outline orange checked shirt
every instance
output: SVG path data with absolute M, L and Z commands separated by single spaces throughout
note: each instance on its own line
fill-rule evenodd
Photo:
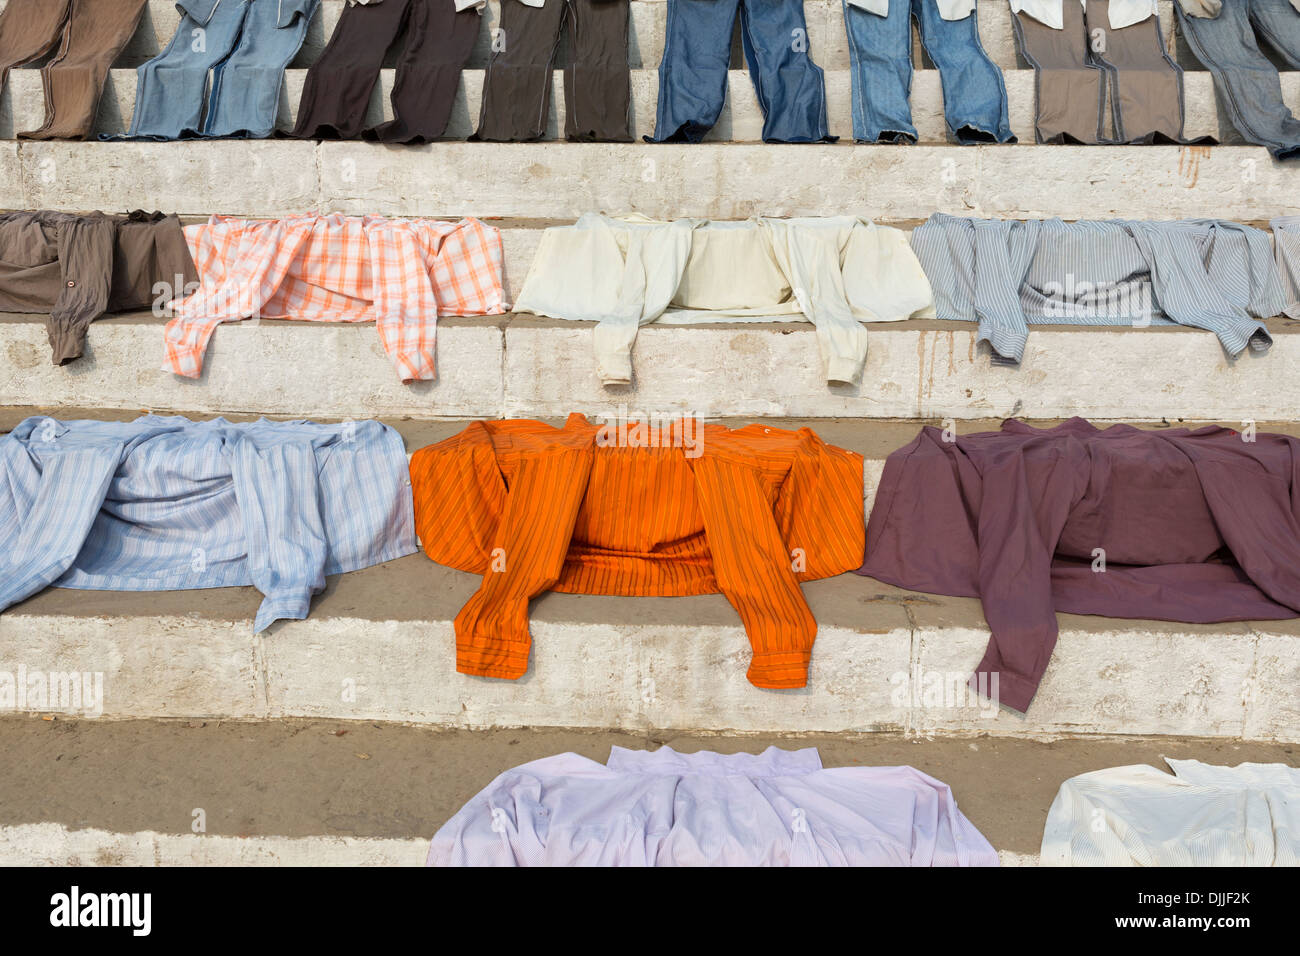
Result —
M 475 423 L 455 437 L 415 452 L 410 465 L 418 533 L 427 556 L 442 564 L 483 576 L 482 586 L 455 618 L 457 668 L 461 673 L 513 679 L 526 673 L 530 645 L 528 603 L 543 591 L 636 596 L 724 594 L 740 615 L 753 649 L 748 679 L 759 688 L 804 687 L 817 626 L 798 584 L 856 569 L 864 551 L 863 462 L 860 455 L 824 443 L 808 428 L 792 431 L 755 425 L 736 430 L 686 419 L 664 428 L 595 426 L 576 413 L 560 428 L 526 419 Z
M 485 315 L 505 312 L 501 231 L 470 217 L 458 222 L 361 217 L 301 215 L 278 220 L 258 221 L 215 216 L 206 224 L 186 227 L 186 237 L 201 281 L 197 292 L 175 305 L 175 316 L 165 328 L 165 370 L 190 378 L 201 375 L 206 348 L 218 324 L 254 317 L 330 322 L 376 322 L 383 347 L 403 382 L 436 379 L 435 338 L 438 315 Z

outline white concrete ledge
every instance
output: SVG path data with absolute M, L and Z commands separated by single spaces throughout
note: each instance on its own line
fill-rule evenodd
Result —
M 387 147 L 359 142 L 282 141 L 174 143 L 23 142 L 16 146 L 17 161 L 0 169 L 0 208 L 68 210 L 146 208 L 204 217 L 214 212 L 265 218 L 312 211 L 457 218 L 466 215 L 531 220 L 571 220 L 592 209 L 617 214 L 635 210 L 653 218 L 859 214 L 885 220 L 922 220 L 935 211 L 988 217 L 1147 218 L 1217 217 L 1251 222 L 1300 212 L 1295 167 L 1273 161 L 1262 147 L 887 146 L 722 144 L 711 145 L 526 143 L 522 144 L 440 143 L 422 147 Z M 14 143 L 0 144 L 13 157 Z
M 1300 668 L 1300 635 L 1295 623 L 1192 625 L 1065 616 L 1050 668 L 1028 715 L 983 708 L 973 699 L 927 695 L 931 680 L 957 681 L 980 660 L 988 634 L 976 601 L 917 595 L 850 574 L 804 586 L 820 625 L 807 688 L 795 691 L 761 691 L 744 680 L 750 652 L 743 630 L 722 598 L 618 599 L 549 595 L 533 605 L 531 668 L 517 683 L 469 677 L 455 673 L 452 618 L 478 581 L 416 557 L 340 578 L 305 622 L 283 623 L 254 639 L 249 620 L 231 619 L 256 603 L 250 589 L 124 596 L 53 590 L 0 616 L 0 659 L 10 669 L 103 672 L 103 715 L 112 717 L 277 718 L 292 716 L 397 721 L 465 728 L 569 726 L 649 731 L 828 732 L 987 733 L 1017 735 L 1103 733 L 1217 736 L 1257 740 L 1300 741 L 1300 712 L 1293 699 Z M 117 605 L 121 613 L 104 613 L 105 602 Z
M 718 122 L 705 140 L 713 142 L 761 142 L 763 117 L 747 71 L 737 70 L 730 72 L 727 100 Z M 38 70 L 13 70 L 7 93 L 0 97 L 0 138 L 13 138 L 17 132 L 35 129 L 43 123 L 46 108 Z M 1219 110 L 1210 74 L 1203 72 L 1187 75 L 1185 86 L 1187 137 L 1213 136 L 1222 144 L 1244 143 L 1227 116 Z M 922 144 L 951 143 L 946 123 L 939 74 L 932 69 L 915 72 L 911 100 L 913 121 Z M 128 130 L 134 111 L 137 78 L 132 70 L 113 70 L 101 104 L 94 132 L 117 135 Z M 1024 144 L 1034 143 L 1035 85 L 1033 71 L 1019 70 L 1006 73 L 1010 126 Z M 484 76 L 483 70 L 465 70 L 445 135 L 448 140 L 465 139 L 477 128 Z M 853 138 L 850 72 L 842 69 L 825 72 L 829 133 L 847 141 Z M 633 132 L 637 138 L 654 133 L 658 92 L 658 74 L 651 70 L 634 70 L 631 75 Z M 290 131 L 296 121 L 306 70 L 289 70 L 281 93 L 278 129 Z M 392 118 L 390 96 L 395 72 L 385 69 L 372 96 L 366 122 L 373 125 Z M 554 72 L 546 139 L 560 139 L 565 119 L 562 73 Z M 1300 108 L 1300 73 L 1285 73 L 1282 78 L 1285 98 L 1294 111 Z
M 200 380 L 182 379 L 161 370 L 163 320 L 130 316 L 106 319 L 91 325 L 86 356 L 65 367 L 52 367 L 43 321 L 0 320 L 0 405 L 169 409 L 347 417 L 563 417 L 571 411 L 614 412 L 621 406 L 658 413 L 678 411 L 714 418 L 734 417 L 979 419 L 1012 416 L 1053 419 L 1076 415 L 1109 420 L 1300 420 L 1300 391 L 1293 382 L 1300 357 L 1300 324 L 1274 319 L 1275 343 L 1270 353 L 1227 358 L 1214 335 L 1193 329 L 1032 327 L 1021 367 L 993 366 L 987 353 L 975 348 L 976 327 L 968 323 L 928 321 L 871 325 L 865 375 L 860 386 L 826 384 L 814 328 L 808 323 L 647 326 L 637 336 L 633 386 L 602 387 L 596 374 L 590 325 L 524 318 L 443 319 L 438 328 L 439 381 L 401 386 L 370 324 L 247 322 L 218 327 Z

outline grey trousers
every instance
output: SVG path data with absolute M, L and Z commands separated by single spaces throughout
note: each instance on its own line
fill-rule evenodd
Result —
M 1021 53 L 1036 71 L 1036 138 L 1039 143 L 1099 144 L 1104 143 L 1144 144 L 1185 142 L 1182 71 L 1165 50 L 1157 16 L 1120 29 L 1110 28 L 1108 0 L 1088 0 L 1087 7 L 1072 1 L 1063 3 L 1063 28 L 1058 31 L 1023 13 L 1012 16 Z M 1108 105 L 1112 134 L 1107 136 Z

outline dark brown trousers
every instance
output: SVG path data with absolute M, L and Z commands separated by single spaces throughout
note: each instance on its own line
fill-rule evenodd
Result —
M 630 125 L 630 76 L 628 62 L 629 0 L 548 0 L 539 9 L 515 0 L 502 0 L 500 31 L 494 39 L 492 56 L 486 73 L 479 126 L 472 139 L 494 141 L 529 141 L 545 136 L 556 50 L 563 34 L 567 29 L 568 63 L 564 69 L 565 137 L 572 141 L 631 142 Z
M 384 0 L 376 5 L 346 5 L 322 57 L 308 72 L 292 136 L 310 139 L 365 139 L 389 143 L 424 143 L 443 136 L 460 83 L 461 71 L 472 50 L 479 29 L 480 15 L 472 8 L 457 13 L 451 0 Z M 387 50 L 404 31 L 391 100 L 395 119 L 368 129 L 364 128 L 366 114 Z

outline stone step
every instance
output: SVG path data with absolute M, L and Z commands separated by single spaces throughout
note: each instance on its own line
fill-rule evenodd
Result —
M 1292 693 L 1300 671 L 1300 621 L 1198 625 L 1060 615 L 1061 634 L 1047 675 L 1028 714 L 906 694 L 904 681 L 969 672 L 983 653 L 989 635 L 978 600 L 917 594 L 848 573 L 803 587 L 819 627 L 807 688 L 794 692 L 759 691 L 745 681 L 750 648 L 734 611 L 722 596 L 630 599 L 548 593 L 532 603 L 530 670 L 518 683 L 469 677 L 455 673 L 452 620 L 480 581 L 416 555 L 331 579 L 306 621 L 279 623 L 257 638 L 250 628 L 260 597 L 253 588 L 147 593 L 47 590 L 0 614 L 0 661 L 22 662 L 29 670 L 103 672 L 105 717 L 268 718 L 293 717 L 397 721 L 452 727 L 584 727 L 640 731 L 993 733 L 1009 735 L 1103 733 L 1223 736 L 1257 740 L 1300 741 L 1300 712 Z M 867 496 L 884 456 L 913 435 L 919 423 L 813 423 L 820 435 L 869 458 Z M 456 429 L 395 423 L 414 445 Z M 12 421 L 32 411 L 14 408 L 5 414 Z M 1297 433 L 1296 426 L 1260 426 Z
M 748 73 L 737 69 L 729 74 L 729 94 L 720 119 L 705 141 L 722 142 L 761 142 L 763 118 Z M 17 132 L 38 128 L 44 120 L 45 106 L 39 70 L 21 69 L 12 71 L 7 93 L 0 97 L 0 138 L 12 139 Z M 1228 117 L 1218 106 L 1210 75 L 1204 72 L 1188 76 L 1185 83 L 1186 135 L 1190 138 L 1210 136 L 1225 144 L 1243 143 Z M 922 144 L 942 144 L 950 141 L 943 110 L 943 96 L 937 71 L 916 71 L 912 91 L 913 120 Z M 96 121 L 95 133 L 118 134 L 128 130 L 134 110 L 136 78 L 132 70 L 113 70 Z M 1011 127 L 1024 144 L 1034 142 L 1035 85 L 1033 71 L 1023 70 L 1006 74 Z M 484 71 L 466 69 L 446 133 L 447 139 L 465 139 L 478 125 Z M 825 79 L 830 134 L 846 140 L 852 140 L 851 76 L 845 69 L 827 71 Z M 654 133 L 658 92 L 657 72 L 650 70 L 632 71 L 632 127 L 637 138 Z M 289 131 L 296 121 L 306 70 L 289 70 L 281 92 L 278 129 Z M 393 117 L 389 98 L 395 73 L 385 69 L 371 99 L 367 124 L 376 124 Z M 554 72 L 546 138 L 560 139 L 565 118 L 561 71 Z M 1300 109 L 1300 76 L 1299 72 L 1283 76 L 1283 93 L 1293 110 Z
M 423 865 L 433 833 L 498 774 L 529 761 L 570 751 L 604 763 L 612 746 L 641 750 L 667 745 L 678 751 L 760 752 L 771 745 L 789 750 L 816 746 L 825 767 L 910 765 L 949 784 L 962 812 L 998 850 L 1003 866 L 1036 863 L 1048 809 L 1062 780 L 1103 767 L 1145 763 L 1166 770 L 1165 756 L 1209 763 L 1294 762 L 1293 748 L 1286 744 L 1230 742 L 1200 738 L 1143 737 L 1042 740 L 997 737 L 928 739 L 896 734 L 728 736 L 541 729 L 465 731 L 354 721 L 296 720 L 259 721 L 59 720 L 52 722 L 13 716 L 0 719 L 11 770 L 0 777 L 0 865 Z M 202 811 L 203 831 L 195 834 L 196 809 Z
M 845 69 L 851 65 L 840 0 L 804 0 L 810 52 L 815 63 L 827 69 Z M 629 62 L 634 69 L 658 68 L 664 43 L 667 5 L 663 0 L 632 0 L 630 5 Z M 139 29 L 118 59 L 116 66 L 133 67 L 149 60 L 170 42 L 181 17 L 171 0 L 151 0 Z M 979 9 L 981 40 L 992 61 L 1005 71 L 1026 66 L 1017 51 L 1010 10 L 1005 0 L 980 0 Z M 343 10 L 344 0 L 323 0 L 319 11 L 310 23 L 305 43 L 292 65 L 304 69 L 318 60 Z M 1176 26 L 1172 0 L 1160 0 L 1161 31 L 1177 62 L 1187 70 L 1204 69 L 1191 53 Z M 500 0 L 489 0 L 469 66 L 483 68 L 489 60 L 492 32 L 499 26 Z M 933 68 L 914 28 L 913 33 L 913 60 L 923 69 Z M 745 62 L 737 28 L 732 39 L 732 66 L 742 68 Z M 562 38 L 556 60 L 561 66 L 568 61 L 567 42 Z M 397 53 L 390 49 L 386 65 L 395 65 Z M 1274 55 L 1273 60 L 1282 70 L 1289 67 Z M 0 10 L 7 1 L 0 0 Z
M 202 378 L 188 381 L 161 370 L 164 320 L 131 312 L 92 324 L 84 357 L 64 368 L 51 366 L 44 321 L 35 316 L 0 316 L 0 404 L 123 408 L 156 407 L 195 411 L 433 418 L 563 416 L 574 410 L 601 413 L 627 406 L 655 413 L 693 413 L 704 417 L 911 418 L 1070 417 L 1148 420 L 1300 420 L 1300 395 L 1292 381 L 1300 353 L 1300 323 L 1284 318 L 1270 320 L 1275 342 L 1270 353 L 1229 359 L 1211 333 L 1179 327 L 1032 326 L 1021 367 L 995 366 L 975 344 L 974 324 L 924 320 L 869 325 L 869 352 L 861 385 L 827 385 L 813 327 L 810 323 L 717 323 L 704 326 L 647 326 L 640 331 L 633 356 L 635 385 L 603 388 L 596 373 L 590 324 L 521 316 L 442 319 L 438 335 L 439 381 L 402 386 L 372 325 L 265 320 L 224 325 L 215 333 Z
M 1273 161 L 1262 147 L 889 146 L 725 144 L 715 145 L 523 143 L 519 144 L 441 143 L 423 147 L 386 147 L 364 142 L 232 141 L 189 143 L 6 142 L 0 142 L 0 209 L 161 209 L 189 216 L 228 215 L 274 217 L 306 212 L 569 221 L 588 211 L 639 212 L 654 218 L 742 219 L 754 215 L 776 216 L 858 214 L 886 220 L 923 220 L 935 211 L 974 216 L 1155 219 L 1210 217 L 1254 221 L 1300 212 L 1295 169 Z

